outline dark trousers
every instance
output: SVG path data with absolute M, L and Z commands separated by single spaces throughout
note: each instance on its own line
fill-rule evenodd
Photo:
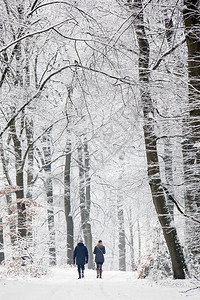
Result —
M 77 265 L 79 275 L 81 273 L 81 269 L 83 274 L 85 268 L 84 265 Z
M 96 263 L 97 269 L 96 268 L 97 272 L 97 278 L 100 278 L 98 277 L 102 278 L 102 263 Z

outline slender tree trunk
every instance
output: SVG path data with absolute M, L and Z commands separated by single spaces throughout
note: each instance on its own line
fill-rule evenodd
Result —
M 56 265 L 56 250 L 55 233 L 54 212 L 53 190 L 53 186 L 51 170 L 51 162 L 52 158 L 51 149 L 51 128 L 47 133 L 47 134 L 43 136 L 43 143 L 47 144 L 43 146 L 44 162 L 44 170 L 46 174 L 46 180 L 45 184 L 47 199 L 48 208 L 47 211 L 48 222 L 49 236 L 49 249 L 50 265 Z
M 172 219 L 167 206 L 161 182 L 157 149 L 157 143 L 156 145 L 157 138 L 154 131 L 154 119 L 152 118 L 153 112 L 153 106 L 149 89 L 149 45 L 144 26 L 142 0 L 135 0 L 134 3 L 136 22 L 135 28 L 139 47 L 139 59 L 138 63 L 139 67 L 139 72 L 140 92 L 143 109 L 144 119 L 144 127 L 143 125 L 147 161 L 148 177 L 153 201 L 163 232 L 169 251 L 171 259 L 173 271 L 173 275 L 175 279 L 185 279 L 186 266 L 182 248 L 179 241 L 176 229 L 173 224 Z
M 132 215 L 132 211 L 130 206 L 129 211 L 130 211 L 129 220 L 129 224 L 130 240 L 130 244 L 131 260 L 131 270 L 134 271 L 135 271 L 135 261 L 134 246 L 134 237 L 133 228 Z
M 31 206 L 31 202 L 33 198 L 32 192 L 34 175 L 33 173 L 34 163 L 34 149 L 33 144 L 34 126 L 32 118 L 28 116 L 26 116 L 25 125 L 26 136 L 27 142 L 28 152 L 27 161 L 28 159 L 27 174 L 27 188 L 26 197 L 29 201 L 29 209 Z M 25 87 L 27 93 L 30 87 L 30 56 L 29 58 L 30 52 L 30 43 L 29 39 L 26 40 L 25 49 L 25 58 L 26 56 L 25 63 L 26 61 L 25 68 Z M 27 229 L 28 233 L 27 234 L 29 238 L 29 242 L 31 243 L 32 239 L 32 218 L 31 213 L 30 215 L 28 210 L 27 215 Z
M 142 264 L 141 263 L 141 232 L 139 219 L 137 219 L 137 223 L 138 235 L 138 265 Z
M 88 268 L 93 269 L 93 264 L 92 243 L 92 237 L 90 219 L 89 221 L 90 215 L 90 208 L 91 204 L 90 193 L 90 186 L 89 165 L 89 154 L 88 147 L 86 139 L 84 140 L 84 145 L 82 145 L 80 141 L 80 143 L 78 149 L 78 153 L 79 175 L 79 187 L 80 203 L 81 221 L 82 227 L 85 243 L 88 249 L 89 258 L 88 267 Z
M 83 233 L 85 242 L 87 245 L 87 240 L 86 223 L 86 213 L 85 188 L 84 172 L 83 159 L 83 148 L 81 143 L 80 142 L 78 149 L 78 155 L 79 173 L 79 188 L 80 206 L 81 219 L 82 229 Z
M 172 159 L 172 147 L 171 142 L 169 138 L 165 138 L 164 141 L 164 158 L 163 156 L 165 167 L 165 177 L 166 183 L 170 191 L 170 195 L 174 195 L 173 186 L 173 180 Z M 172 200 L 167 195 L 167 204 L 169 211 L 171 214 L 172 218 L 174 218 L 174 204 Z
M 8 207 L 9 222 L 10 236 L 11 244 L 14 245 L 16 241 L 17 232 L 16 231 L 16 223 L 14 215 L 16 209 L 14 208 L 13 210 L 12 205 L 13 207 L 12 197 L 11 193 L 8 193 L 4 196 L 6 197 L 7 209 Z M 9 187 L 11 188 L 14 186 L 9 175 L 8 168 L 8 160 L 6 159 L 4 149 L 2 136 L 0 139 L 0 150 L 1 160 L 3 168 L 3 171 L 7 181 Z
M 34 162 L 34 158 L 33 139 L 33 122 L 30 118 L 30 120 L 26 119 L 26 129 L 27 147 L 29 148 L 28 153 L 27 160 L 28 158 L 27 177 L 27 188 L 26 197 L 29 201 L 29 209 L 31 206 L 31 202 L 33 198 L 32 191 L 34 175 L 33 174 Z M 30 243 L 32 239 L 32 217 L 28 210 L 27 215 L 27 234 L 29 238 Z
M 67 264 L 72 265 L 73 263 L 73 258 L 74 240 L 74 232 L 73 219 L 71 213 L 71 205 L 70 186 L 70 182 L 71 162 L 71 141 L 68 140 L 66 150 L 65 160 L 64 179 L 64 201 L 65 215 L 67 227 Z
M 119 246 L 118 244 L 119 252 L 119 270 L 122 271 L 126 271 L 126 247 L 125 236 L 124 219 L 124 213 L 122 204 L 123 202 L 122 196 L 119 190 L 119 193 L 117 201 L 118 220 L 119 240 Z
M 164 138 L 164 155 L 165 173 L 165 180 L 171 195 L 174 195 L 173 182 L 173 156 L 171 139 L 167 137 L 168 138 Z M 174 27 L 172 18 L 169 18 L 167 12 L 168 9 L 165 9 L 164 14 L 165 12 L 165 27 L 166 31 L 165 32 L 166 38 L 169 48 L 172 48 L 173 46 Z M 167 196 L 167 202 L 168 208 L 172 216 L 173 219 L 174 217 L 174 204 L 170 197 Z M 170 133 L 169 132 L 168 128 L 165 128 L 166 134 Z M 166 111 L 166 115 L 167 113 L 167 109 L 165 109 Z
M 16 128 L 15 120 L 14 120 L 10 127 L 10 130 L 12 135 L 14 146 L 15 156 L 15 160 L 16 180 L 16 184 L 17 188 L 16 195 L 17 206 L 18 216 L 18 230 L 19 238 L 26 238 L 27 229 L 26 226 L 26 209 L 24 201 L 24 177 L 22 163 L 22 145 L 20 140 L 17 135 Z
M 5 258 L 4 251 L 4 244 L 3 229 L 3 222 L 1 217 L 0 220 L 0 265 Z
M 86 193 L 85 191 L 86 198 L 85 196 L 86 204 L 86 216 L 87 220 L 86 224 L 87 240 L 87 247 L 89 256 L 88 267 L 89 269 L 93 269 L 94 268 L 93 259 L 92 239 L 91 225 L 90 220 L 91 200 L 90 185 L 91 187 L 91 180 L 89 170 L 90 172 L 90 159 L 88 145 L 87 139 L 85 137 L 84 142 L 84 153 L 85 173 L 85 179 L 86 189 L 85 187 Z

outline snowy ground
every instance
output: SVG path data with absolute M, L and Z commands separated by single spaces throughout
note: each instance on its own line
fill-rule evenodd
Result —
M 97 299 L 114 300 L 182 300 L 186 299 L 191 300 L 200 300 L 200 288 L 195 287 L 200 286 L 200 282 L 194 282 L 191 280 L 172 280 L 154 281 L 143 279 L 137 279 L 137 274 L 130 272 L 103 271 L 103 279 L 97 279 L 95 275 L 95 271 L 87 270 L 85 272 L 85 278 L 80 280 L 77 279 L 77 272 L 75 268 L 70 269 L 53 269 L 51 275 L 37 279 L 24 279 L 20 278 L 16 279 L 0 279 L 0 300 L 81 300 L 93 300 Z

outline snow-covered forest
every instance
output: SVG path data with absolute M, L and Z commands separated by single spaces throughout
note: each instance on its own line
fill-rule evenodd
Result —
M 137 271 L 137 278 L 173 279 L 198 278 L 200 267 L 200 111 L 200 6 L 199 0 L 65 0 L 61 1 L 45 0 L 0 0 L 0 108 L 0 247 L 1 277 L 14 276 L 25 274 L 38 277 L 45 274 L 54 267 L 70 267 L 73 263 L 73 250 L 79 240 L 83 239 L 89 253 L 88 269 L 94 270 L 93 248 L 100 238 L 106 248 L 104 271 Z

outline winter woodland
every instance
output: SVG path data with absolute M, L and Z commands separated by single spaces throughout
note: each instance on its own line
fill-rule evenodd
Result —
M 0 116 L 0 261 L 2 266 L 1 277 L 23 274 L 38 276 L 45 275 L 52 266 L 64 267 L 73 265 L 73 249 L 81 237 L 89 250 L 88 269 L 94 269 L 93 249 L 99 239 L 103 240 L 106 250 L 104 269 L 112 271 L 137 271 L 138 278 L 153 278 L 160 279 L 170 277 L 176 279 L 197 278 L 200 270 L 200 109 L 200 5 L 198 0 L 65 0 L 61 1 L 45 0 L 0 0 L 0 99 L 1 103 Z

